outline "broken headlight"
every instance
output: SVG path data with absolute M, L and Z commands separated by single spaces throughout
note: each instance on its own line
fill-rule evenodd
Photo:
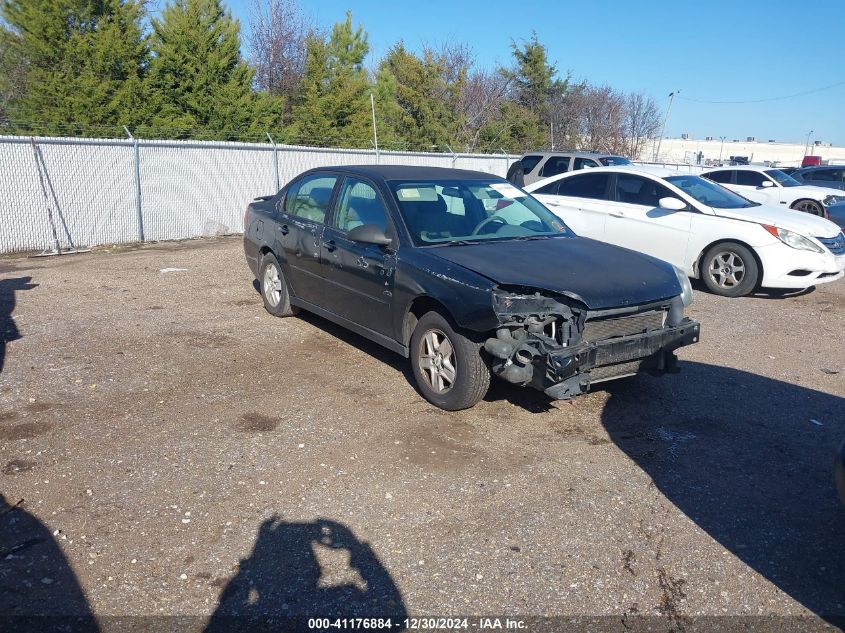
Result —
M 681 298 L 684 306 L 687 307 L 693 303 L 693 293 L 691 284 L 687 275 L 683 270 L 676 266 L 673 266 L 676 275 L 679 283 L 682 289 Z

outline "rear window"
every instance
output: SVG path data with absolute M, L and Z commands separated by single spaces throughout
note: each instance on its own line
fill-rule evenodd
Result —
M 524 156 L 520 161 L 522 165 L 524 173 L 527 174 L 535 168 L 542 158 L 542 156 L 536 155 Z
M 631 161 L 626 158 L 619 156 L 607 156 L 599 159 L 601 163 L 605 166 L 611 166 L 630 165 Z

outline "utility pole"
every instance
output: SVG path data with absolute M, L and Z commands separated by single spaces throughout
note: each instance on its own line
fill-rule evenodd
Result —
M 371 91 L 371 103 L 372 119 L 374 140 L 374 144 L 376 155 L 377 163 L 380 163 L 380 155 L 378 145 L 375 110 L 374 101 L 374 97 Z
M 807 135 L 807 137 L 805 145 L 805 149 L 804 156 L 808 155 L 810 140 L 810 138 L 814 131 L 810 130 Z M 802 159 L 803 161 L 803 156 Z
M 553 152 L 555 148 L 554 135 L 554 125 L 552 121 L 550 121 L 550 135 L 551 145 L 551 149 Z
M 719 137 L 721 142 L 720 146 L 719 163 L 720 167 L 721 166 L 722 160 L 723 147 L 726 136 L 721 136 Z
M 668 95 L 669 99 L 669 103 L 667 109 L 664 120 L 660 138 L 659 138 L 654 157 L 654 162 L 657 162 L 663 138 L 664 137 L 669 116 L 675 95 L 680 93 L 680 89 L 672 92 Z

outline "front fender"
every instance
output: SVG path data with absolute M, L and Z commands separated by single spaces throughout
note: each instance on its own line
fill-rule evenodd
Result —
M 416 299 L 420 297 L 426 297 L 443 305 L 457 325 L 467 330 L 483 333 L 493 330 L 499 325 L 493 309 L 492 299 L 493 282 L 486 277 L 418 251 L 408 255 L 400 253 L 395 275 L 394 299 L 397 309 L 394 313 L 394 330 L 397 334 L 396 340 L 402 342 L 405 317 Z

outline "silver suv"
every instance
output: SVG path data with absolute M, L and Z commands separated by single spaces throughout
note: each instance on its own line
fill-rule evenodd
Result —
M 525 154 L 520 160 L 523 174 L 523 184 L 527 185 L 539 180 L 565 172 L 603 166 L 629 165 L 630 161 L 622 156 L 584 151 L 540 151 Z

